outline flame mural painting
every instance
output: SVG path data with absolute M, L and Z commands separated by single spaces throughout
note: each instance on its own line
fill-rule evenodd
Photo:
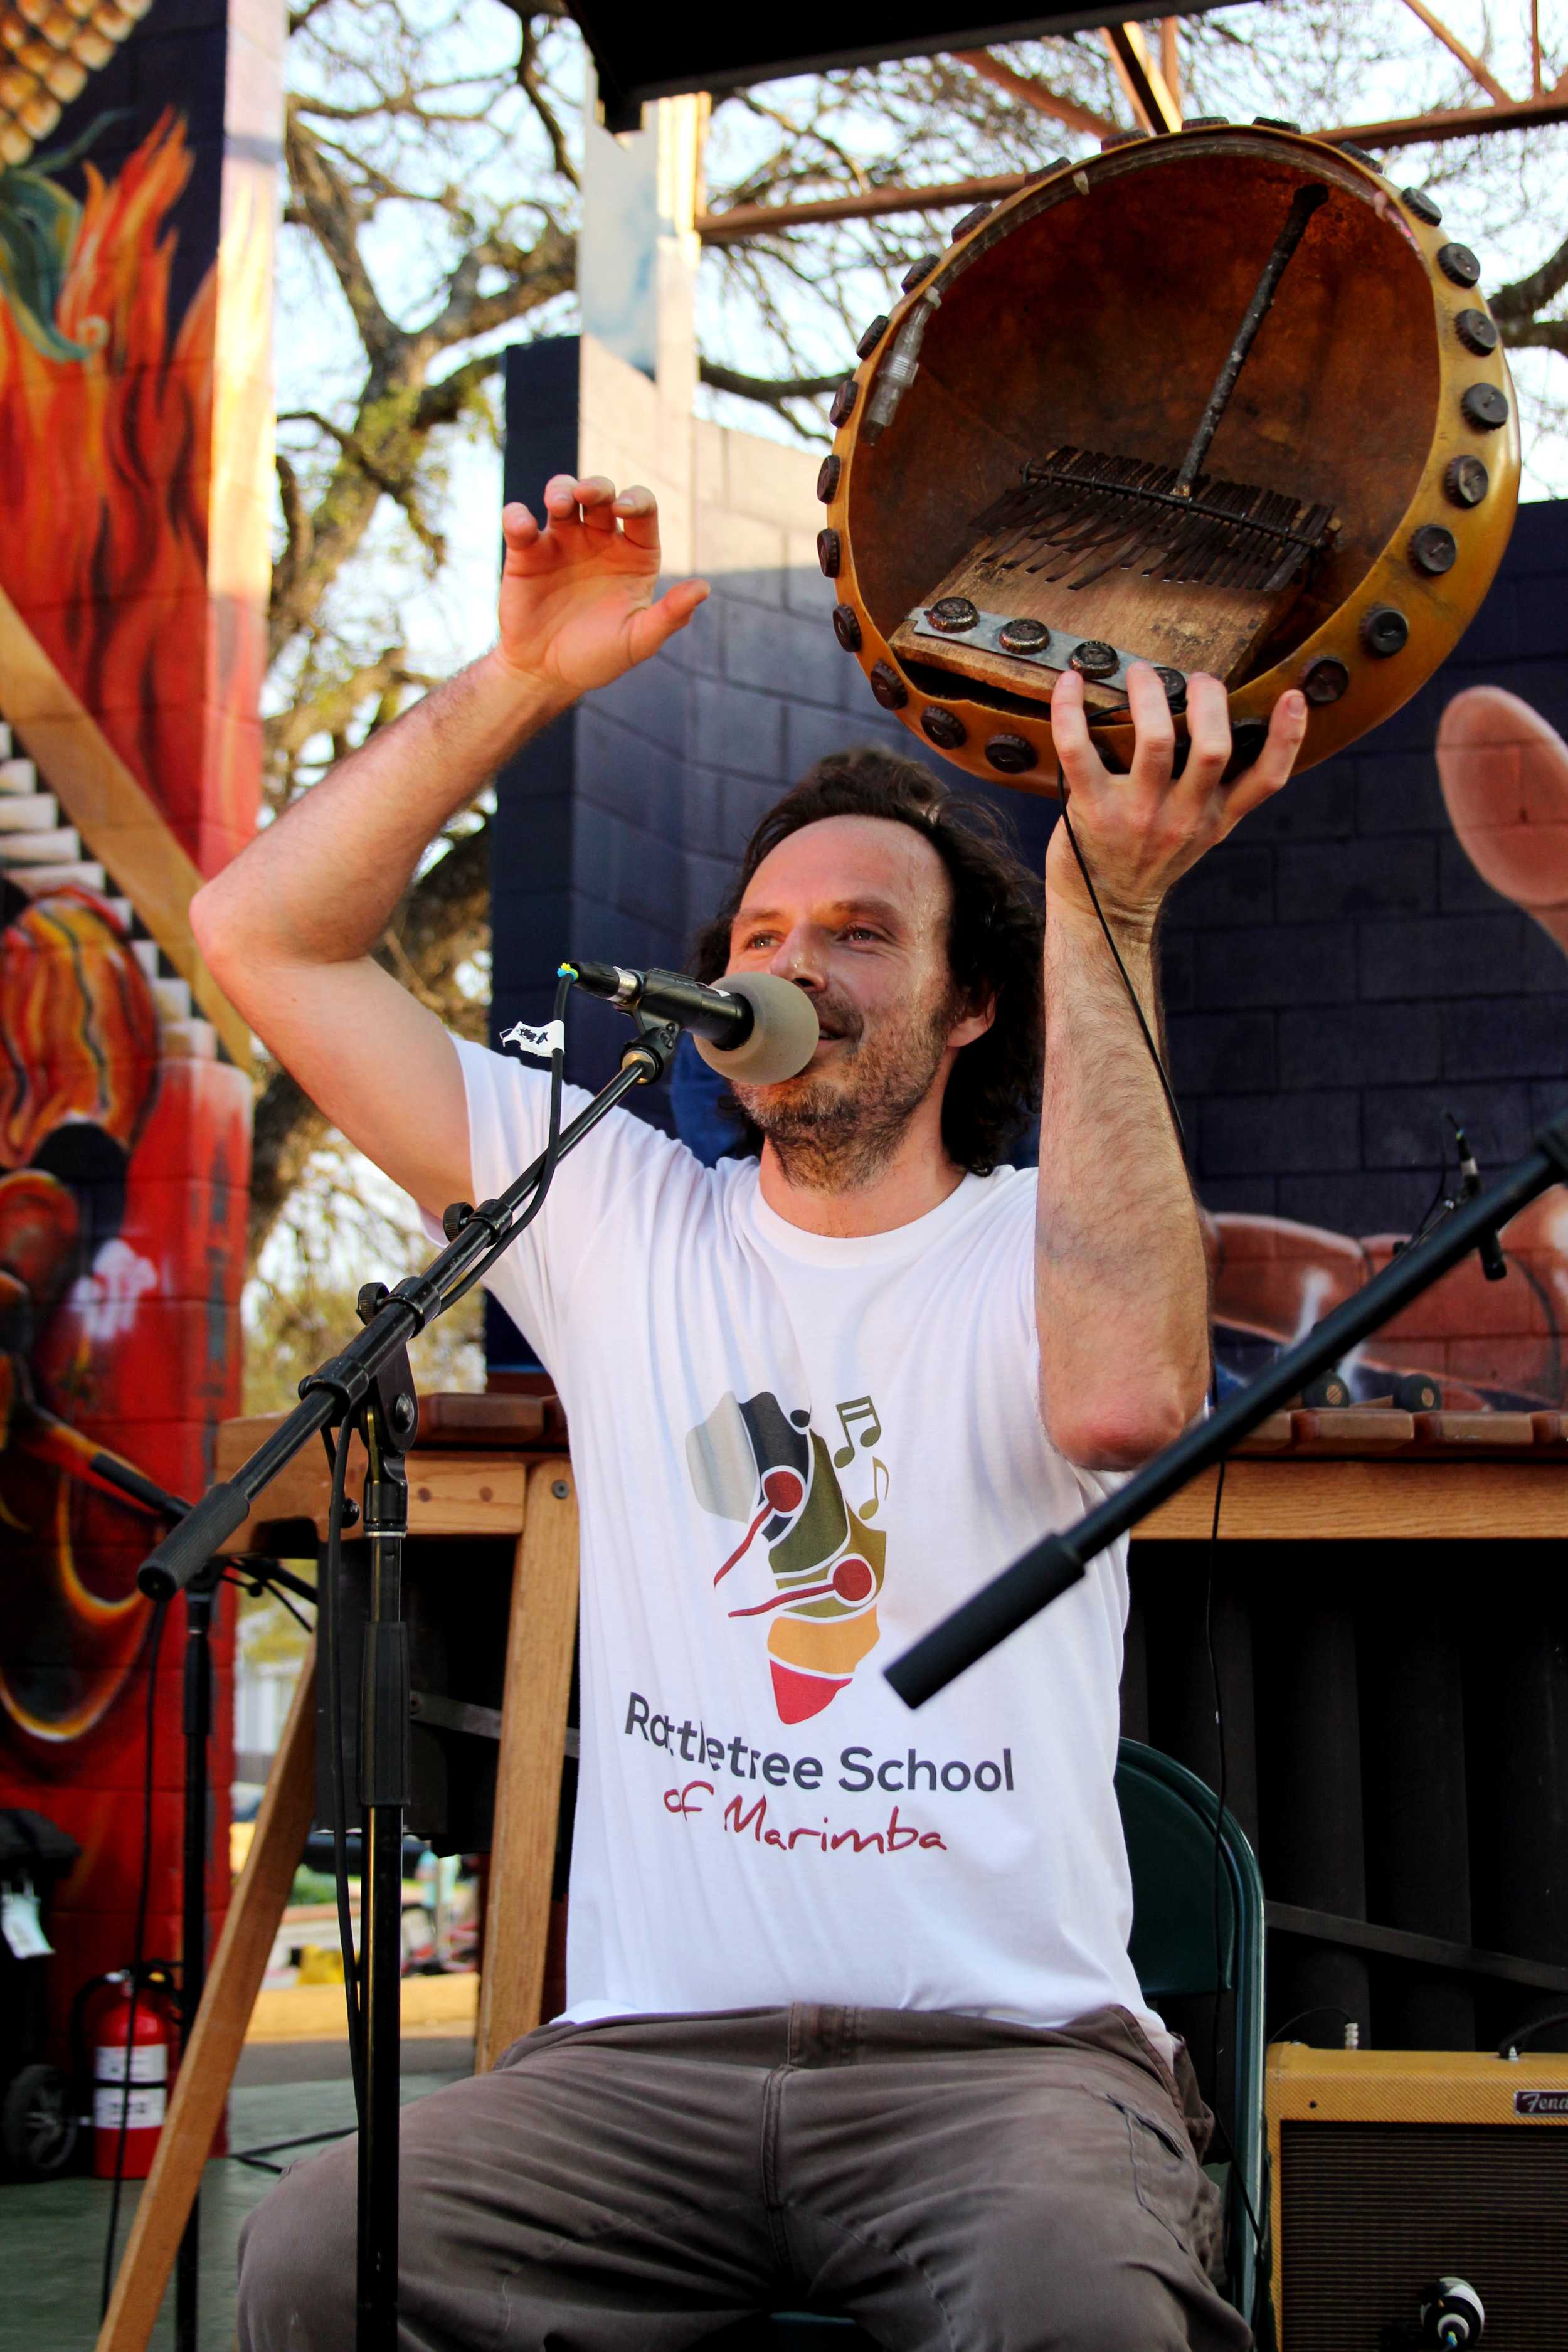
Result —
M 823 1711 L 851 1681 L 857 1667 L 879 1639 L 876 1605 L 886 1570 L 886 1536 L 868 1526 L 887 1491 L 879 1475 L 884 1466 L 873 1456 L 871 1497 L 857 1510 L 847 1501 L 837 1473 L 857 1460 L 857 1423 L 861 1447 L 872 1446 L 882 1432 L 870 1397 L 850 1400 L 837 1407 L 845 1442 L 832 1455 L 804 1407 L 787 1412 L 770 1391 L 742 1402 L 731 1393 L 687 1438 L 688 1465 L 699 1503 L 710 1514 L 744 1524 L 744 1532 L 713 1575 L 714 1587 L 724 1586 L 730 1617 L 767 1620 L 766 1645 L 780 1720 L 794 1724 Z
M 0 1803 L 35 1808 L 74 1836 L 83 1850 L 51 1913 L 56 2021 L 78 1981 L 132 1958 L 151 1613 L 133 1580 L 157 1526 L 90 1476 L 92 1454 L 112 1453 L 187 1497 L 207 1483 L 216 1422 L 237 1409 L 250 1111 L 249 1037 L 199 965 L 184 915 L 193 890 L 249 836 L 258 797 L 272 407 L 268 368 L 273 189 L 280 114 L 281 10 L 165 10 L 157 0 L 86 13 L 0 0 L 0 467 L 8 521 L 0 553 Z M 163 1646 L 154 1705 L 155 1787 L 148 1951 L 178 1948 L 180 1652 L 177 1622 Z M 232 1633 L 218 1612 L 212 1891 L 224 1899 Z

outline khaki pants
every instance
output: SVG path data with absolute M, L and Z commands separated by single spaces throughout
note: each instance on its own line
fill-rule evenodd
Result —
M 1217 2194 L 1199 2167 L 1209 2122 L 1183 2059 L 1185 2095 L 1128 2013 L 1109 2008 L 1052 2032 L 954 2015 L 798 2005 L 793 2008 L 544 2027 L 511 2048 L 494 2071 L 427 2095 L 402 2114 L 401 2346 L 417 2352 L 673 2352 L 748 2315 L 805 2303 L 847 2313 L 891 2352 L 1244 2352 L 1250 2335 L 1216 2289 Z M 294 2167 L 247 2221 L 241 2240 L 238 2326 L 241 2352 L 348 2352 L 354 2336 L 354 2156 L 353 2140 Z

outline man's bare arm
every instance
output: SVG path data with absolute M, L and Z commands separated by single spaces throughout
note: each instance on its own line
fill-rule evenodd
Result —
M 1205 1264 L 1195 1203 L 1164 1094 L 1062 824 L 1058 823 L 1047 851 L 1045 956 L 1046 1058 L 1038 1185 L 1037 1290 L 1043 1416 L 1054 1441 L 1070 1459 L 1095 1469 L 1131 1467 L 1175 1436 L 1201 1406 L 1208 1375 L 1209 1324 Z M 1231 749 L 1226 698 L 1217 680 L 1194 677 L 1188 688 L 1190 752 L 1182 777 L 1171 780 L 1174 733 L 1163 692 L 1152 668 L 1137 667 L 1129 680 L 1137 748 L 1131 775 L 1108 775 L 1088 735 L 1080 681 L 1068 672 L 1053 697 L 1053 730 L 1067 778 L 1072 826 L 1153 1038 L 1161 1039 L 1153 943 L 1160 906 L 1173 880 L 1287 779 L 1305 728 L 1305 706 L 1299 694 L 1281 697 L 1258 762 L 1228 786 L 1218 782 Z
M 358 750 L 255 841 L 191 902 L 192 927 L 214 975 L 269 1048 L 343 1134 L 424 1205 L 437 1210 L 470 1189 L 465 1097 L 456 1050 L 442 1024 L 373 959 L 426 845 L 510 755 L 585 690 L 610 682 L 682 627 L 707 591 L 700 582 L 685 582 L 653 602 L 658 566 L 657 512 L 650 492 L 559 476 L 546 488 L 543 530 L 522 505 L 507 508 L 498 646 Z

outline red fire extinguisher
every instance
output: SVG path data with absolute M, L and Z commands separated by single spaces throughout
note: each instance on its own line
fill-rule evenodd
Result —
M 133 2001 L 132 1971 L 121 1969 L 104 1980 L 114 1990 L 95 2021 L 93 2035 L 93 2176 L 100 2179 L 143 2179 L 150 2173 L 164 2116 L 176 2031 L 162 1986 L 144 1976 Z M 123 2127 L 123 2161 L 120 2158 Z

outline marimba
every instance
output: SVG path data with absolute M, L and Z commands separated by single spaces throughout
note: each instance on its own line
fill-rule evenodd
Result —
M 405 1587 L 416 1593 L 423 1569 L 438 1558 L 449 1576 L 454 1549 L 501 1539 L 512 1549 L 489 1880 L 475 2061 L 479 2071 L 540 2021 L 576 1613 L 578 1519 L 564 1416 L 555 1397 L 483 1394 L 422 1399 L 420 1433 L 408 1461 L 409 1527 Z M 1220 1541 L 1559 1537 L 1568 1515 L 1568 1414 L 1416 1412 L 1356 1407 L 1276 1413 L 1227 1462 L 1218 1531 Z M 173 2095 L 157 2158 L 140 2206 L 97 2352 L 143 2352 L 225 2102 L 249 2016 L 316 1807 L 314 1659 L 302 1675 Z M 323 1459 L 301 1454 L 268 1490 L 232 1549 L 295 1556 L 325 1541 L 329 1481 Z M 1136 1531 L 1139 1543 L 1207 1539 L 1215 1525 L 1212 1475 L 1166 1503 Z M 216 1475 L 225 1478 L 257 1448 L 275 1423 L 256 1417 L 226 1423 L 219 1433 Z M 363 1480 L 363 1449 L 351 1441 L 350 1495 Z

